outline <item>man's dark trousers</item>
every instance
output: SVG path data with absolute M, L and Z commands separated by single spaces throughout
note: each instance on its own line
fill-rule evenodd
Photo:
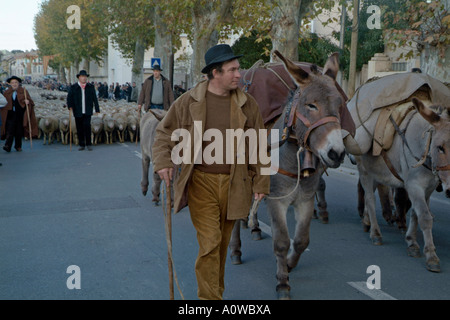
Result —
M 82 117 L 75 117 L 76 125 L 77 129 L 77 133 L 79 140 L 79 146 L 82 147 L 90 146 L 92 145 L 91 136 L 91 116 L 84 114 L 83 113 Z

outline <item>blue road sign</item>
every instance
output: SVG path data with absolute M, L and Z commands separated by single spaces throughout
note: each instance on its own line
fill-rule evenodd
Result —
M 162 58 L 151 58 L 151 65 L 152 69 L 155 65 L 159 65 L 161 68 L 162 70 L 161 59 Z

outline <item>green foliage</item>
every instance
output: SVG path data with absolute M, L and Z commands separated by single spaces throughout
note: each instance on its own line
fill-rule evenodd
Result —
M 309 62 L 317 65 L 323 67 L 331 54 L 339 51 L 339 48 L 328 39 L 320 37 L 313 33 L 310 33 L 300 39 L 299 50 L 299 57 L 298 61 Z
M 375 53 L 380 53 L 384 51 L 383 31 L 378 29 L 369 29 L 366 22 L 367 22 L 371 14 L 367 14 L 367 8 L 372 4 L 377 4 L 377 1 L 373 0 L 374 1 L 364 1 L 362 8 L 360 11 L 359 22 L 357 55 L 356 70 L 360 71 L 363 65 L 368 63 L 369 60 L 373 57 Z M 344 77 L 348 79 L 349 75 L 351 39 L 352 27 L 352 18 L 351 20 L 347 14 L 345 23 L 344 42 L 344 50 L 338 50 L 340 53 L 340 68 L 344 75 Z M 333 37 L 338 40 L 340 39 L 340 32 L 333 32 Z
M 251 32 L 250 36 L 246 37 L 244 36 L 237 40 L 232 47 L 234 54 L 243 54 L 243 57 L 239 59 L 240 64 L 242 69 L 248 69 L 252 67 L 258 60 L 262 59 L 266 63 L 270 61 L 270 57 L 264 53 L 267 47 L 271 48 L 271 40 L 267 39 L 257 42 L 259 32 L 255 30 Z

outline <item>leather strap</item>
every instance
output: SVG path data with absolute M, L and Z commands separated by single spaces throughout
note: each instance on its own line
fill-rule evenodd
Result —
M 402 182 L 404 182 L 404 180 L 399 176 L 397 172 L 393 166 L 386 153 L 384 149 L 383 151 L 382 149 L 381 154 L 387 166 L 390 171 L 396 178 Z
M 301 113 L 297 111 L 296 114 L 296 118 L 297 118 L 304 123 L 303 124 L 308 128 L 304 136 L 304 140 L 303 142 L 305 146 L 307 146 L 307 142 L 310 134 L 314 129 L 327 123 L 335 123 L 340 124 L 340 122 L 338 118 L 334 116 L 330 116 L 319 119 L 318 121 L 312 124 L 311 124 L 309 120 L 304 117 Z
M 449 171 L 450 169 L 450 164 L 449 164 L 445 166 L 442 166 L 436 167 L 436 170 L 439 171 Z

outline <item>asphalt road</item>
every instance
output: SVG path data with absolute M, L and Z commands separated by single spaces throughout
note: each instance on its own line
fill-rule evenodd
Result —
M 128 300 L 132 299 L 159 300 L 169 299 L 166 241 L 162 208 L 153 206 L 150 197 L 144 197 L 140 190 L 141 171 L 140 148 L 131 143 L 95 146 L 93 152 L 72 150 L 58 143 L 50 146 L 43 146 L 41 140 L 34 140 L 32 150 L 29 142 L 25 142 L 23 153 L 0 151 L 0 224 L 0 299 L 58 299 L 77 300 L 100 299 Z M 426 271 L 424 258 L 407 257 L 404 237 L 395 226 L 389 226 L 378 216 L 385 245 L 373 246 L 367 233 L 363 232 L 356 209 L 356 189 L 357 175 L 352 168 L 344 168 L 329 171 L 326 194 L 330 213 L 330 221 L 327 226 L 314 219 L 311 226 L 311 244 L 290 276 L 292 299 L 301 300 L 450 299 L 450 231 L 449 201 L 440 194 L 434 194 L 431 201 L 431 209 L 435 217 L 433 233 L 442 272 L 437 274 Z M 252 241 L 249 230 L 242 230 L 243 264 L 235 267 L 227 260 L 225 300 L 271 300 L 276 298 L 276 266 L 269 226 L 261 241 Z M 185 299 L 197 300 L 194 267 L 197 250 L 195 231 L 190 221 L 188 210 L 184 210 L 173 217 L 173 251 L 175 268 Z M 379 266 L 381 285 L 379 290 L 368 290 L 365 283 L 371 274 L 366 272 L 370 265 Z M 258 218 L 264 225 L 269 225 L 265 204 L 261 204 Z M 68 282 L 80 284 L 80 289 L 68 289 Z M 292 231 L 295 221 L 291 212 L 288 221 Z M 78 266 L 79 273 L 68 270 L 69 266 Z M 175 299 L 181 299 L 175 288 Z M 423 245 L 420 232 L 419 243 Z M 72 276 L 79 276 L 74 282 Z

